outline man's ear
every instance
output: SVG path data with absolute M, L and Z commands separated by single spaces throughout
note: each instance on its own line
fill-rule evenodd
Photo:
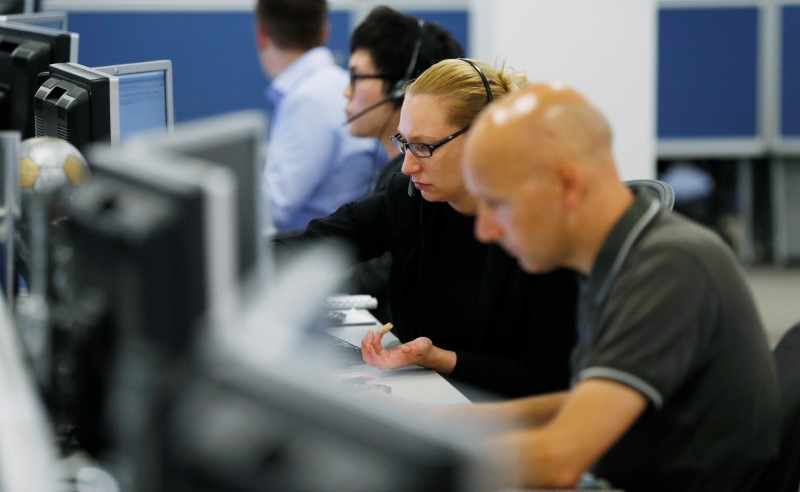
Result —
M 263 27 L 260 24 L 256 23 L 255 28 L 256 35 L 256 39 L 258 51 L 262 51 L 266 48 L 269 43 L 269 38 L 264 31 Z
M 323 46 L 328 44 L 330 38 L 330 34 L 331 30 L 330 23 L 326 22 L 323 27 L 322 34 L 321 45 Z
M 581 167 L 568 160 L 563 160 L 556 165 L 555 172 L 563 191 L 562 197 L 564 207 L 568 210 L 575 210 L 581 201 L 586 189 L 586 177 Z

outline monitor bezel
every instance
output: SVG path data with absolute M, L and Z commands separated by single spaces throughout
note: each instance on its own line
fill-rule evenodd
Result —
M 57 22 L 61 24 L 58 30 L 68 31 L 68 18 L 66 12 L 47 11 L 49 12 L 45 12 L 25 13 L 0 15 L 0 22 L 7 22 L 20 23 L 42 27 L 48 27 L 42 25 Z
M 12 22 L 0 23 L 0 34 L 6 34 L 12 36 L 22 32 L 28 35 L 32 35 L 36 41 L 50 41 L 54 36 L 59 34 L 63 35 L 67 35 L 71 38 L 70 43 L 69 63 L 77 63 L 78 59 L 79 34 L 65 30 L 60 30 L 27 24 Z
M 15 296 L 14 291 L 15 261 L 15 237 L 20 206 L 19 171 L 19 162 L 21 155 L 21 133 L 16 131 L 8 131 L 2 130 L 0 134 L 0 171 L 2 175 L 2 190 L 0 190 L 0 240 L 3 244 L 4 256 L 2 260 L 4 264 L 5 274 L 1 281 L 3 290 L 2 295 L 10 309 L 13 309 Z
M 112 76 L 116 77 L 133 74 L 157 71 L 165 71 L 166 93 L 167 125 L 167 133 L 172 133 L 174 129 L 174 109 L 173 86 L 173 70 L 171 60 L 155 60 L 149 61 L 94 67 L 94 69 Z
M 161 187 L 180 186 L 182 182 L 202 189 L 205 195 L 204 206 L 205 235 L 204 240 L 204 264 L 206 269 L 205 286 L 207 315 L 213 320 L 226 319 L 235 309 L 235 281 L 238 250 L 238 238 L 235 219 L 236 201 L 235 181 L 231 171 L 215 168 L 204 161 L 186 156 L 177 156 L 153 149 L 133 148 L 128 146 L 116 147 L 102 143 L 90 145 L 86 153 L 90 167 L 94 170 L 103 167 L 102 173 L 113 174 L 126 180 L 144 183 L 161 183 Z M 181 160 L 181 166 L 175 163 Z
M 267 124 L 263 113 L 253 110 L 244 110 L 180 124 L 170 136 L 152 132 L 144 132 L 127 139 L 124 145 L 185 155 L 193 153 L 197 147 L 207 148 L 245 139 L 253 143 L 254 147 L 253 152 L 256 157 L 253 182 L 246 185 L 252 186 L 256 205 L 254 221 L 256 244 L 251 246 L 255 248 L 255 262 L 253 271 L 259 271 L 266 274 L 272 270 L 271 259 L 264 242 L 265 228 L 272 224 L 270 215 L 263 207 L 265 199 L 261 185 L 261 177 L 265 160 L 266 146 L 265 139 Z M 203 160 L 203 156 L 194 157 Z M 216 164 L 213 160 L 207 161 Z
M 48 64 L 55 62 L 77 62 L 79 41 L 79 35 L 73 32 L 11 22 L 0 22 L 0 38 L 5 46 L 2 51 L 2 59 L 14 64 L 14 68 L 3 73 L 0 79 L 10 85 L 12 91 L 24 91 L 25 96 L 13 95 L 14 99 L 19 98 L 16 103 L 8 102 L 12 106 L 8 114 L 9 121 L 6 129 L 16 129 L 22 132 L 24 139 L 34 136 L 33 98 L 36 91 L 37 75 L 46 69 Z M 49 58 L 31 56 L 31 49 L 39 53 L 37 45 L 48 45 L 50 53 Z M 15 65 L 19 60 L 14 61 L 16 51 L 27 45 L 18 55 L 25 59 L 21 66 Z M 26 100 L 29 106 L 20 111 L 19 103 Z M 3 119 L 7 115 L 4 110 Z

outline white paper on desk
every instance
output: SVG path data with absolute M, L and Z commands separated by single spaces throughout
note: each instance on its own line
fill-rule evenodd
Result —
M 392 370 L 384 371 L 364 365 L 336 371 L 329 376 L 335 381 L 340 381 L 345 379 L 362 378 L 366 384 L 378 384 L 390 387 L 392 396 L 401 399 L 427 405 L 448 405 L 470 403 L 470 400 L 463 395 L 440 375 L 432 370 L 424 369 L 418 366 L 411 366 Z

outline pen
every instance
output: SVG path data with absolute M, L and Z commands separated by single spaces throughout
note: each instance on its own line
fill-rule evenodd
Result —
M 378 331 L 379 334 L 383 335 L 387 333 L 393 328 L 393 324 L 391 322 L 387 322 L 389 323 L 384 324 Z

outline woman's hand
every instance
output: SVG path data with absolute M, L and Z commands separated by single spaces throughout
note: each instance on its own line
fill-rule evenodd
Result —
M 383 332 L 374 333 L 371 329 L 362 340 L 361 345 L 363 360 L 368 364 L 382 370 L 394 369 L 414 365 L 418 365 L 438 372 L 445 375 L 449 374 L 456 365 L 456 353 L 436 347 L 428 337 L 421 337 L 401 345 L 387 349 L 382 346 L 381 341 L 383 336 Z

